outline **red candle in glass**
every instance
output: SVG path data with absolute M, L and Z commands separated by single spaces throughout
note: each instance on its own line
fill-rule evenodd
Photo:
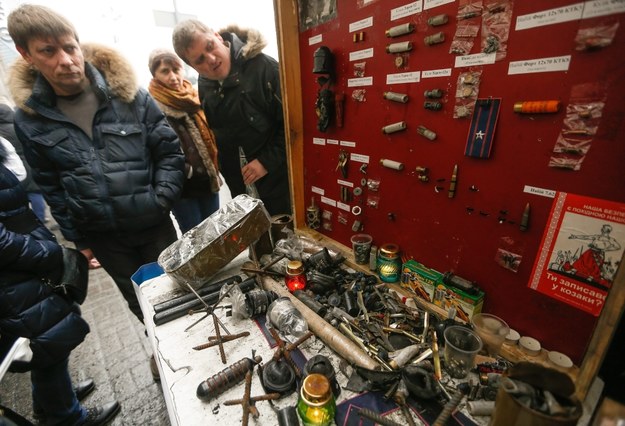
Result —
M 306 288 L 306 278 L 302 262 L 298 260 L 290 260 L 287 265 L 285 279 L 285 283 L 289 291 L 292 293 L 297 290 L 302 290 Z

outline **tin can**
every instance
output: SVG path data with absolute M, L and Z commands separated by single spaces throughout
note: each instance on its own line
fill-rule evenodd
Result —
M 399 248 L 398 244 L 388 243 L 381 246 L 378 252 L 377 263 L 377 268 L 378 275 L 382 281 L 390 283 L 398 282 L 400 277 L 401 269 L 401 260 L 399 254 Z

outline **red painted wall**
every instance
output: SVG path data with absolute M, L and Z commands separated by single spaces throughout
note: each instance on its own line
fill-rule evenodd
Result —
M 394 0 L 379 0 L 359 9 L 356 1 L 337 0 L 337 18 L 300 33 L 300 43 L 305 124 L 304 135 L 305 199 L 314 197 L 321 208 L 332 213 L 332 229 L 319 231 L 348 246 L 354 219 L 362 220 L 363 231 L 372 235 L 375 244 L 398 243 L 405 257 L 411 257 L 440 272 L 451 270 L 462 277 L 477 282 L 486 293 L 483 311 L 503 317 L 515 330 L 538 339 L 545 348 L 566 353 L 579 364 L 597 318 L 531 290 L 527 286 L 553 199 L 523 192 L 526 185 L 616 201 L 625 202 L 625 136 L 623 96 L 625 92 L 625 13 L 514 31 L 517 16 L 573 4 L 562 0 L 547 2 L 535 0 L 515 1 L 506 58 L 494 64 L 465 68 L 454 68 L 456 56 L 448 52 L 456 27 L 457 1 L 391 22 L 391 10 L 410 3 Z M 602 83 L 607 97 L 598 132 L 579 171 L 547 167 L 562 126 L 573 86 L 584 83 Z M 492 154 L 487 160 L 465 157 L 464 153 L 471 118 L 453 119 L 458 74 L 470 70 L 482 70 L 479 98 L 502 98 Z M 331 127 L 325 132 L 318 131 L 314 106 L 318 90 L 317 75 L 312 73 L 314 51 L 320 46 L 328 46 L 335 55 L 337 78 L 333 90 L 345 95 L 343 128 Z M 361 163 L 349 161 L 347 181 L 359 186 L 362 177 L 380 179 L 378 209 L 368 207 L 365 200 L 372 193 L 366 189 L 348 205 L 362 205 L 363 213 L 358 217 L 322 202 L 312 187 L 323 189 L 325 197 L 339 201 L 341 173 L 336 168 L 340 149 L 370 157 L 366 176 L 358 170 Z M 574 39 L 580 26 L 617 21 L 621 23 L 612 44 L 596 52 L 576 52 Z M 571 55 L 569 71 L 507 75 L 510 61 Z M 558 99 L 563 102 L 559 114 L 523 115 L 512 112 L 516 101 Z M 423 79 L 418 83 L 386 85 L 386 76 L 393 73 L 451 68 L 451 77 Z M 523 257 L 517 274 L 498 265 L 494 259 L 503 238 L 508 238 Z M 388 43 L 411 40 L 414 44 L 406 68 L 395 68 L 395 55 L 384 52 Z M 423 108 L 423 91 L 444 88 L 443 111 L 428 111 Z M 347 87 L 347 80 L 354 77 L 354 62 L 366 62 L 365 76 L 373 78 L 373 86 Z M 348 25 L 373 16 L 373 26 L 362 30 L 366 40 L 354 44 Z M 415 33 L 392 39 L 385 37 L 386 29 L 408 22 L 416 24 Z M 386 90 L 410 95 L 408 104 L 391 103 L 381 96 Z M 404 120 L 409 126 L 404 132 L 382 135 L 382 126 Z M 422 38 L 439 31 L 446 33 L 445 43 L 426 47 Z M 526 203 L 532 204 L 529 230 L 521 232 L 518 225 Z M 450 15 L 448 24 L 434 28 L 427 26 L 428 17 L 444 13 Z M 350 62 L 349 53 L 374 47 L 374 57 Z M 455 163 L 459 169 L 455 198 L 448 198 L 449 181 Z M 404 171 L 390 170 L 379 165 L 381 157 L 403 162 Z M 313 138 L 355 142 L 355 147 L 313 144 Z M 437 132 L 438 138 L 431 142 L 416 133 L 420 123 Z M 417 180 L 416 165 L 429 168 L 429 183 Z M 366 102 L 359 103 L 351 99 L 353 89 L 366 89 Z M 321 35 L 322 43 L 308 44 L 312 37 Z M 347 225 L 337 222 L 340 213 L 348 217 Z M 479 34 L 471 53 L 479 53 Z M 434 190 L 437 185 L 445 188 L 439 193 Z

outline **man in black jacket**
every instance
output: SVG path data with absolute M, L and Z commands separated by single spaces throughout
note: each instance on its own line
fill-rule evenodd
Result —
M 157 260 L 159 253 L 177 238 L 169 213 L 172 204 L 179 196 L 183 182 L 184 158 L 176 135 L 149 94 L 138 86 L 131 65 L 116 52 L 104 46 L 80 45 L 75 29 L 69 21 L 45 6 L 23 4 L 8 15 L 8 30 L 21 57 L 13 66 L 9 86 L 16 105 L 15 128 L 37 182 L 64 237 L 73 243 L 90 259 L 95 255 L 103 267 L 114 280 L 134 314 L 142 321 L 143 316 L 130 277 L 142 265 Z
M 246 193 L 246 186 L 255 185 L 261 200 L 271 215 L 290 213 L 291 208 L 283 115 L 278 64 L 274 59 L 261 52 L 267 43 L 258 31 L 232 26 L 218 33 L 195 19 L 180 22 L 174 29 L 172 37 L 174 48 L 179 57 L 199 73 L 199 96 L 207 119 L 215 135 L 219 151 L 220 169 L 233 196 Z M 249 163 L 241 168 L 240 147 Z

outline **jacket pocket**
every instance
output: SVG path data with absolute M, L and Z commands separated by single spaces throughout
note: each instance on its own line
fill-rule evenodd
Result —
M 134 124 L 117 123 L 113 124 L 104 124 L 99 127 L 100 137 L 100 142 L 105 150 L 109 161 L 144 161 L 144 141 L 142 135 L 142 126 Z
M 254 100 L 254 94 L 249 92 L 243 92 L 241 95 L 242 102 L 241 103 L 242 114 L 248 125 L 259 133 L 264 134 L 270 131 L 271 125 L 265 112 L 258 108 Z
M 32 137 L 31 140 L 36 143 L 43 146 L 48 147 L 52 147 L 69 138 L 70 136 L 68 130 L 63 128 L 59 128 L 51 131 L 47 133 L 43 133 Z

